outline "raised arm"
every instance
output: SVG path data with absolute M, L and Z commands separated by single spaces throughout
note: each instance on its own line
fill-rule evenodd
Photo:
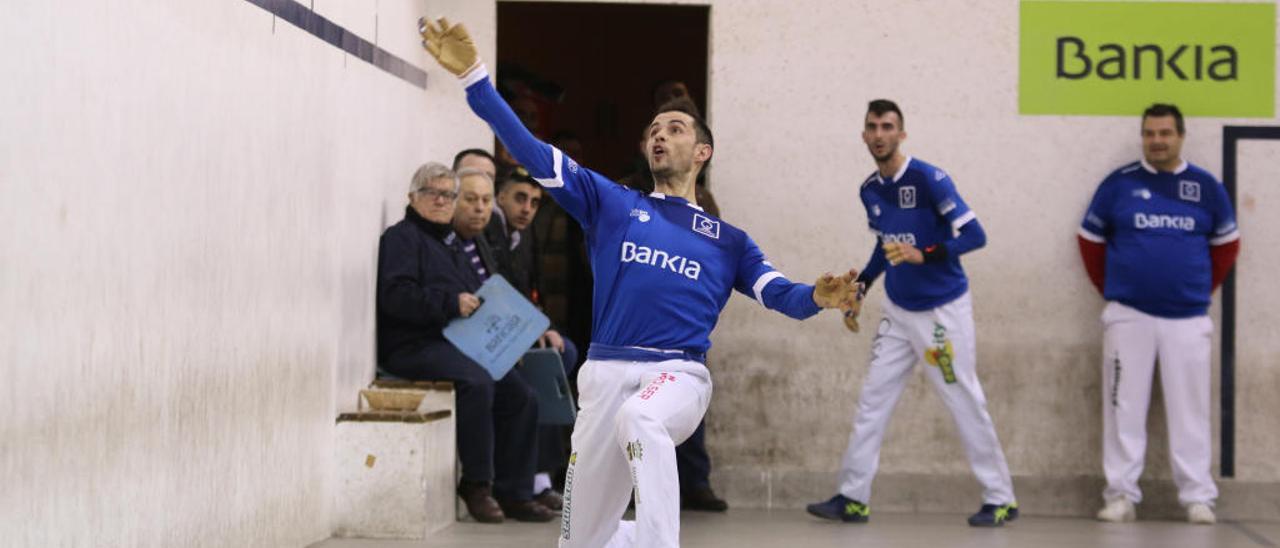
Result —
M 502 99 L 490 81 L 486 67 L 479 58 L 474 44 L 462 24 L 451 24 L 442 18 L 435 23 L 419 20 L 424 47 L 446 69 L 461 79 L 466 89 L 468 103 L 472 110 L 487 123 L 517 161 L 523 165 L 534 179 L 552 194 L 556 202 L 582 224 L 589 227 L 595 223 L 602 195 L 621 192 L 618 186 L 605 178 L 579 166 L 576 162 L 554 147 L 537 139 L 521 122 L 506 101 Z

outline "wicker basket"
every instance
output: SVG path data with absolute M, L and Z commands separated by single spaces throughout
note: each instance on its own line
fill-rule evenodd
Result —
M 383 411 L 396 411 L 409 412 L 416 411 L 428 392 L 422 390 L 400 389 L 362 389 L 360 393 L 371 409 Z M 357 407 L 362 409 L 362 405 Z

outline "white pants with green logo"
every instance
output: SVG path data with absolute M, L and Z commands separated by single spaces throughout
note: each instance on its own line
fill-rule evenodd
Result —
M 1181 504 L 1205 503 L 1212 505 L 1218 494 L 1211 472 L 1212 448 L 1210 406 L 1212 320 L 1207 315 L 1182 319 L 1169 319 L 1153 316 L 1117 302 L 1109 302 L 1103 313 L 1104 334 L 1103 353 L 1103 461 L 1107 484 L 1103 494 L 1105 500 L 1124 498 L 1136 503 L 1143 499 L 1137 482 L 1143 470 L 1147 438 L 1146 425 L 1154 372 L 1159 361 L 1173 475 Z
M 878 465 L 881 444 L 893 410 L 917 363 L 924 360 L 926 376 L 951 413 L 960 435 L 972 470 L 983 488 L 982 503 L 1002 505 L 1015 502 L 1010 473 L 991 418 L 986 409 L 986 400 L 977 376 L 971 298 L 967 292 L 953 301 L 928 311 L 916 312 L 903 309 L 885 299 L 867 375 L 863 384 L 853 423 L 853 430 L 843 460 L 839 480 L 839 493 L 862 503 L 869 503 L 872 484 Z
M 579 372 L 580 408 L 572 436 L 572 451 L 567 472 L 559 547 L 580 548 L 679 547 L 680 492 L 674 447 L 688 438 L 696 429 L 708 407 L 712 391 L 710 376 L 704 364 L 692 361 L 637 362 L 588 360 Z M 636 522 L 619 524 L 635 488 Z

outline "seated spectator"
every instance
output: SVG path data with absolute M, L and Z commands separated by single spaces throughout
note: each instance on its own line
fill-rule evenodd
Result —
M 540 279 L 539 258 L 535 239 L 531 233 L 531 225 L 543 199 L 542 187 L 522 168 L 517 167 L 504 173 L 500 180 L 492 219 L 486 229 L 486 237 L 497 261 L 499 272 L 533 303 L 540 305 Z M 567 453 L 564 442 L 565 426 L 541 426 L 539 434 L 538 472 L 534 480 L 535 500 L 553 509 L 560 509 L 563 497 L 553 488 L 551 476 L 566 464 Z M 538 343 L 538 347 L 551 347 L 559 352 L 568 377 L 577 366 L 578 352 L 576 345 L 569 339 L 564 337 L 552 326 Z
M 413 174 L 404 219 L 386 230 L 380 240 L 376 296 L 378 357 L 380 367 L 398 376 L 418 380 L 451 380 L 456 390 L 457 446 L 463 472 L 457 491 L 473 517 L 484 523 L 502 522 L 506 516 L 522 521 L 551 521 L 555 513 L 532 500 L 531 486 L 535 467 L 537 404 L 531 388 L 514 369 L 496 383 L 486 371 L 442 337 L 442 330 L 449 321 L 471 315 L 480 304 L 474 293 L 480 286 L 480 279 L 463 253 L 452 225 L 460 185 L 456 174 L 440 163 L 427 163 Z M 482 174 L 466 179 L 478 188 L 491 187 L 487 178 Z
M 486 150 L 478 148 L 472 148 L 461 151 L 455 155 L 452 168 L 456 172 L 463 169 L 476 169 L 488 174 L 492 180 L 497 180 L 497 171 L 495 157 Z

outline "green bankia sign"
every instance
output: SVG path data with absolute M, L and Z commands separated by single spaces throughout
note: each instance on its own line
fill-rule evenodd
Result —
M 1187 116 L 1250 117 L 1274 118 L 1276 4 L 1272 3 L 1114 2 L 1072 1 L 1022 1 L 1020 8 L 1019 112 L 1025 114 L 1090 115 L 1135 115 L 1154 102 L 1176 103 Z

